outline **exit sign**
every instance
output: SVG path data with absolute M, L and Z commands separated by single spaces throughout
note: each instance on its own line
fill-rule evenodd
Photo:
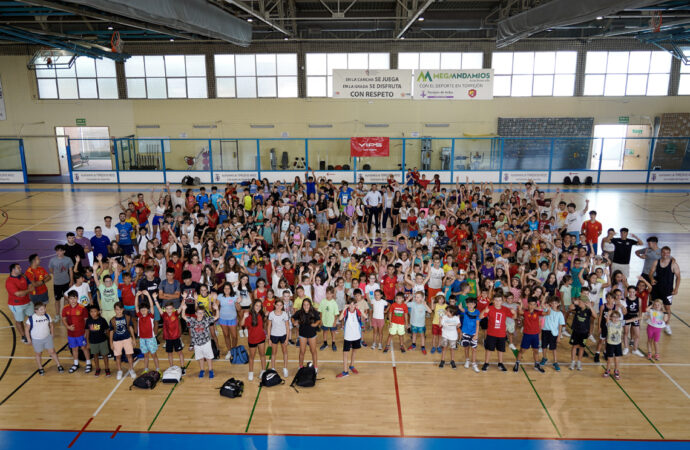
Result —
M 84 118 L 76 118 L 76 125 L 79 126 L 86 126 L 86 119 Z
M 618 122 L 622 124 L 628 124 L 630 120 L 629 116 L 619 116 L 618 118 Z

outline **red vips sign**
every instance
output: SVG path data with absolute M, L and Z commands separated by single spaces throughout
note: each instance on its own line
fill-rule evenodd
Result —
M 389 156 L 389 137 L 351 137 L 351 157 L 378 157 L 382 156 L 386 157 Z

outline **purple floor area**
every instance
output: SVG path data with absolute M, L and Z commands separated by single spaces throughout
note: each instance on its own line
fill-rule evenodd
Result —
M 9 266 L 13 263 L 19 263 L 24 271 L 28 266 L 28 256 L 36 252 L 43 260 L 42 265 L 47 268 L 48 259 L 55 255 L 54 246 L 66 243 L 66 231 L 23 231 L 12 236 L 4 238 L 0 241 L 0 273 L 9 273 Z

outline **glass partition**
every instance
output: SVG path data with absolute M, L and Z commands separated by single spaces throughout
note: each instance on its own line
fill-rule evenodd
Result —
M 588 165 L 590 160 L 591 144 L 591 139 L 587 138 L 553 138 L 553 158 L 551 168 L 556 171 L 561 170 L 585 170 L 589 169 Z
M 170 140 L 163 140 L 165 151 L 165 166 L 166 170 L 187 170 L 210 171 L 209 139 L 172 139 Z M 155 147 L 156 154 L 160 156 L 160 141 Z
M 416 139 L 407 139 L 405 150 L 405 165 L 406 169 L 412 169 L 416 167 L 422 171 L 433 171 L 450 170 L 451 166 L 452 148 L 452 139 L 441 139 L 426 137 Z
M 213 170 L 218 171 L 257 170 L 257 141 L 253 139 L 222 139 L 211 141 L 212 156 L 213 164 Z
M 120 169 L 124 171 L 163 170 L 163 164 L 161 148 L 165 149 L 167 162 L 170 151 L 170 140 L 155 138 L 126 138 L 119 141 L 117 151 L 119 151 L 118 158 Z
M 533 171 L 548 170 L 551 146 L 552 140 L 547 138 L 503 138 L 503 170 Z
M 357 157 L 357 171 L 374 170 L 380 171 L 385 170 L 401 170 L 402 164 L 402 153 L 403 139 L 389 139 L 389 157 L 370 157 L 366 158 L 362 157 Z M 348 155 L 350 153 L 348 140 Z
M 309 163 L 313 170 L 321 170 L 336 171 L 340 170 L 349 171 L 354 169 L 353 159 L 350 155 L 350 139 L 309 139 L 308 144 Z
M 690 170 L 690 138 L 655 138 L 651 170 Z
M 459 139 L 455 139 L 454 158 L 453 170 L 460 171 L 470 170 L 474 171 L 481 170 L 489 170 L 498 169 L 499 165 L 498 159 L 496 155 L 500 150 L 497 139 L 491 138 L 463 138 Z
M 114 166 L 114 155 L 112 154 L 111 147 L 112 142 L 108 139 L 70 139 L 70 153 L 72 170 L 92 171 L 105 170 L 112 170 Z
M 278 170 L 282 171 L 289 170 L 303 171 L 307 168 L 306 155 L 306 141 L 302 139 L 261 139 L 259 143 L 260 166 L 262 170 Z M 311 168 L 315 170 L 314 162 L 310 162 Z
M 19 171 L 22 170 L 21 156 L 20 151 L 20 140 L 0 140 L 0 169 L 8 171 L 15 170 Z

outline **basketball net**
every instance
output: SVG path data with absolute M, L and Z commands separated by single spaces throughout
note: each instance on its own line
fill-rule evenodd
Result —
M 655 33 L 659 32 L 662 25 L 662 12 L 660 11 L 654 11 L 650 19 L 650 26 Z
M 118 31 L 114 31 L 112 35 L 110 43 L 111 43 L 111 51 L 114 53 L 122 53 L 123 47 L 123 43 L 120 37 L 120 35 Z

